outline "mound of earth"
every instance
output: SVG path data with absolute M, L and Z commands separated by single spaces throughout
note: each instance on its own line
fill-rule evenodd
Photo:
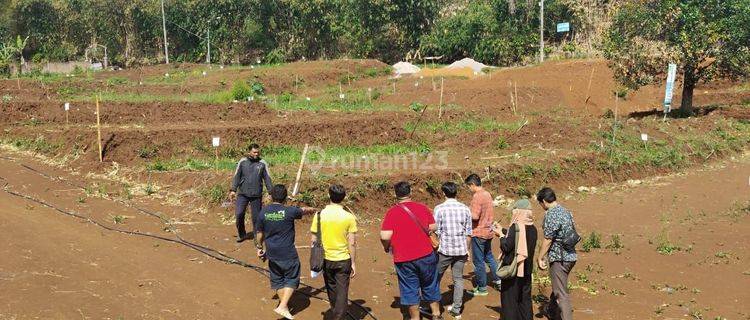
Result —
M 394 73 L 397 76 L 399 76 L 407 74 L 414 74 L 419 72 L 420 68 L 408 62 L 401 61 L 393 65 Z

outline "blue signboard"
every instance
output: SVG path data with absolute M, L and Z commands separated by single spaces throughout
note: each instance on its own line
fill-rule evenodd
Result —
M 569 32 L 570 30 L 570 23 L 566 22 L 562 23 L 558 23 L 557 26 L 557 32 L 560 33 L 565 32 Z
M 671 111 L 671 108 L 673 93 L 674 84 L 676 76 L 676 71 L 677 67 L 676 64 L 670 63 L 668 67 L 668 73 L 666 85 L 664 104 L 664 112 L 667 113 Z

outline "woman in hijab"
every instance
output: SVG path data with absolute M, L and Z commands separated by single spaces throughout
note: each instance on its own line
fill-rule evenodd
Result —
M 506 236 L 499 232 L 501 237 L 502 262 L 501 266 L 511 265 L 516 257 L 517 271 L 516 276 L 502 280 L 501 289 L 501 307 L 503 320 L 531 320 L 533 316 L 531 294 L 533 262 L 537 239 L 537 229 L 534 225 L 530 202 L 526 199 L 520 199 L 513 205 L 511 223 Z M 516 233 L 519 233 L 518 244 L 516 246 Z

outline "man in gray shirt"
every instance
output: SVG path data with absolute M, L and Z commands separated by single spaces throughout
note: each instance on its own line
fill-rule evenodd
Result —
M 265 185 L 267 191 L 271 190 L 272 184 L 271 178 L 268 169 L 268 165 L 260 156 L 260 147 L 256 144 L 251 144 L 248 148 L 248 154 L 239 161 L 232 182 L 230 196 L 232 199 L 236 199 L 235 215 L 238 234 L 237 242 L 241 242 L 248 239 L 254 239 L 257 222 L 262 206 L 263 186 Z M 253 225 L 253 232 L 249 234 L 246 233 L 245 226 L 245 214 L 249 203 L 251 210 L 251 218 Z

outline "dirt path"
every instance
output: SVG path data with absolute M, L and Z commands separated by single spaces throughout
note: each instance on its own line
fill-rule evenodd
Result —
M 275 304 L 263 276 L 251 270 L 219 262 L 181 245 L 141 236 L 135 236 L 112 232 L 63 214 L 36 203 L 0 191 L 0 242 L 4 243 L 0 250 L 4 258 L 0 262 L 0 302 L 0 319 L 268 319 Z M 83 192 L 63 183 L 52 181 L 23 169 L 15 162 L 1 160 L 0 184 L 8 183 L 8 188 L 44 201 L 59 207 L 91 218 L 111 227 L 159 235 L 172 238 L 159 221 L 113 201 L 94 197 L 82 198 Z M 309 314 L 321 313 L 326 303 L 299 295 L 295 299 L 295 306 Z M 122 215 L 127 221 L 120 225 L 113 223 L 114 215 Z M 41 167 L 49 172 L 57 174 L 57 170 Z
M 596 194 L 574 194 L 562 202 L 573 210 L 582 233 L 587 235 L 593 230 L 603 235 L 602 248 L 610 242 L 610 235 L 619 234 L 624 247 L 619 254 L 605 248 L 582 254 L 572 277 L 576 319 L 670 319 L 680 318 L 713 319 L 720 316 L 729 319 L 748 319 L 750 312 L 744 302 L 750 298 L 747 261 L 750 241 L 750 224 L 747 211 L 738 210 L 750 202 L 750 159 L 745 158 L 708 168 L 648 182 L 632 188 L 600 188 Z M 4 192 L 0 192 L 0 241 L 5 244 L 0 251 L 5 258 L 0 261 L 0 318 L 81 319 L 269 319 L 274 302 L 266 279 L 256 272 L 216 261 L 184 246 L 148 238 L 113 233 Z M 93 218 L 113 227 L 169 236 L 161 222 L 114 201 L 90 196 L 66 184 L 39 176 L 21 167 L 17 161 L 0 159 L 0 184 L 8 183 L 8 188 Z M 400 311 L 395 303 L 397 284 L 388 256 L 380 251 L 377 236 L 378 221 L 361 221 L 359 276 L 353 281 L 351 298 L 372 309 L 379 319 L 399 319 Z M 224 225 L 211 216 L 191 216 L 194 225 L 178 226 L 183 237 L 256 264 L 261 263 L 251 257 L 250 245 L 238 246 L 232 240 L 232 226 Z M 493 292 L 487 297 L 471 299 L 467 304 L 464 319 L 498 318 L 499 293 Z M 296 295 L 294 306 L 300 319 L 317 319 L 326 306 L 324 302 Z M 10 156 L 42 170 L 85 185 L 91 182 L 16 154 Z M 656 253 L 662 237 L 681 249 L 670 255 Z M 308 219 L 298 224 L 297 246 L 307 245 Z M 181 209 L 164 206 L 158 209 L 168 217 L 182 217 Z M 321 287 L 321 280 L 304 277 L 303 281 Z M 125 224 L 112 223 L 114 215 L 123 215 Z M 533 292 L 549 293 L 549 287 L 537 286 Z M 302 262 L 307 260 L 308 252 L 301 248 Z M 535 208 L 535 214 L 541 222 L 541 212 Z

